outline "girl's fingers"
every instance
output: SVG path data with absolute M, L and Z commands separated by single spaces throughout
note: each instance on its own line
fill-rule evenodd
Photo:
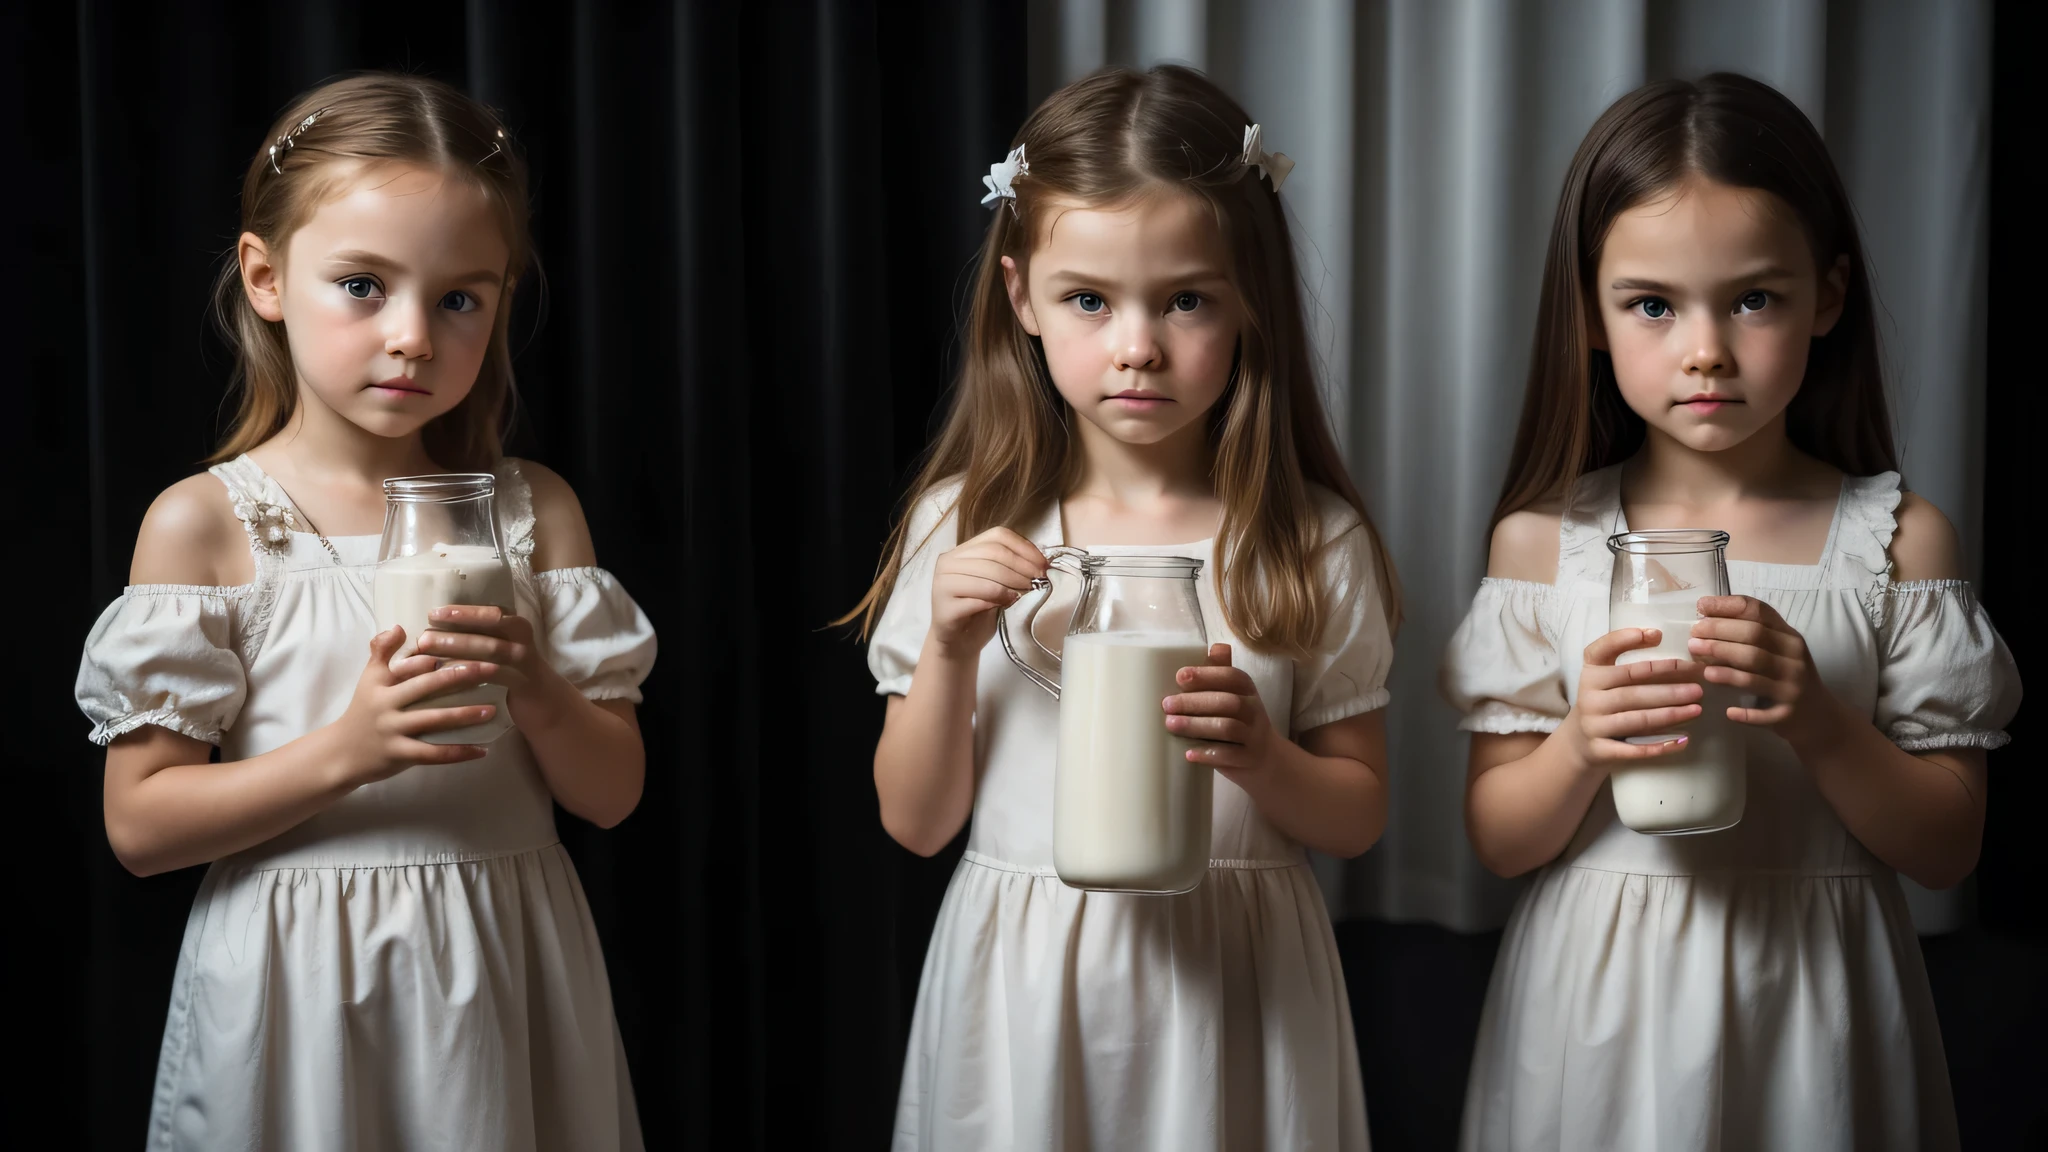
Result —
M 1730 720 L 1741 724 L 1766 727 L 1778 724 L 1789 718 L 1792 711 L 1790 705 L 1777 704 L 1767 708 L 1748 708 L 1736 706 L 1729 707 L 1726 714 Z
M 392 658 L 404 644 L 405 632 L 402 626 L 394 626 L 373 636 L 368 643 L 372 663 L 388 666 Z
M 1587 722 L 1589 733 L 1597 738 L 1612 739 L 1659 734 L 1702 715 L 1703 707 L 1700 703 L 1631 711 L 1600 717 L 1588 717 Z
M 401 707 L 406 707 L 432 696 L 486 682 L 499 671 L 499 665 L 489 662 L 466 662 L 446 665 L 429 672 L 415 676 L 401 684 L 396 691 L 396 699 Z
M 410 740 L 401 749 L 402 754 L 416 765 L 458 763 L 481 758 L 489 753 L 487 747 L 480 745 L 454 744 L 436 744 L 418 740 Z
M 1714 596 L 1701 598 L 1696 605 L 1702 616 L 1727 621 L 1749 621 L 1767 630 L 1788 633 L 1794 632 L 1776 611 L 1763 601 L 1747 596 Z
M 491 719 L 497 709 L 491 705 L 472 705 L 457 707 L 416 709 L 402 712 L 396 726 L 397 730 L 404 735 L 417 737 L 427 733 L 448 730 L 483 723 Z
M 983 577 L 958 574 L 944 574 L 934 580 L 934 591 L 941 597 L 966 601 L 975 601 L 994 607 L 1006 607 L 1020 598 L 1021 594 L 1003 583 Z
M 1661 639 L 1661 631 L 1657 629 L 1624 628 L 1610 632 L 1596 639 L 1584 649 L 1583 664 L 1596 666 L 1611 665 L 1623 654 L 1636 649 L 1655 646 Z
M 1208 691 L 1204 692 L 1186 692 L 1166 697 L 1161 704 L 1166 713 L 1188 716 L 1210 716 L 1237 717 L 1244 714 L 1246 699 L 1245 695 L 1224 691 Z
M 496 605 L 445 605 L 433 609 L 429 615 L 430 629 L 441 629 L 472 632 L 496 630 L 502 626 L 509 613 Z
M 1240 720 L 1228 717 L 1193 715 L 1170 715 L 1164 719 L 1167 729 L 1175 735 L 1190 739 L 1240 744 L 1246 743 L 1251 735 L 1249 727 Z
M 1044 553 L 1028 540 L 1010 528 L 998 527 L 983 533 L 963 545 L 963 549 L 973 549 L 979 552 L 984 548 L 999 549 L 1021 564 L 1024 570 L 1034 575 L 1041 575 L 1048 566 Z
M 1690 642 L 1715 641 L 1751 647 L 1782 654 L 1788 653 L 1798 641 L 1787 633 L 1774 631 L 1754 622 L 1713 618 L 1700 620 L 1691 631 Z
M 1186 751 L 1185 757 L 1190 763 L 1210 768 L 1252 768 L 1250 753 L 1242 744 L 1210 743 Z
M 970 576 L 992 581 L 1020 592 L 1028 590 L 1031 584 L 1031 576 L 1018 568 L 1013 560 L 975 556 L 959 557 L 950 565 L 945 575 Z
M 441 662 L 431 655 L 415 654 L 388 665 L 395 682 L 402 682 L 436 670 Z
M 1785 657 L 1762 648 L 1716 640 L 1692 639 L 1689 645 L 1695 657 L 1708 667 L 1728 667 L 1766 675 L 1780 675 L 1788 671 L 1789 660 Z
M 1179 670 L 1176 677 L 1177 685 L 1186 693 L 1228 693 L 1242 697 L 1256 695 L 1256 686 L 1246 671 L 1226 665 L 1210 665 L 1185 667 Z
M 1688 740 L 1682 736 L 1678 739 L 1655 744 L 1634 744 L 1616 740 L 1604 739 L 1596 741 L 1596 751 L 1601 758 L 1607 760 L 1642 760 L 1672 754 L 1687 746 Z
M 512 646 L 508 641 L 494 635 L 479 633 L 449 632 L 430 630 L 421 636 L 420 651 L 445 660 L 485 660 L 507 663 L 515 662 Z
M 1640 661 L 1619 665 L 1588 665 L 1582 672 L 1581 687 L 1582 695 L 1596 691 L 1606 691 L 1634 685 L 1696 683 L 1700 678 L 1700 666 L 1692 661 L 1673 658 Z
M 1785 684 L 1776 678 L 1722 665 L 1711 665 L 1706 670 L 1706 677 L 1712 683 L 1763 696 L 1775 697 L 1784 694 Z
M 1601 715 L 1616 715 L 1649 708 L 1674 707 L 1701 701 L 1705 688 L 1696 681 L 1678 683 L 1626 686 L 1603 691 L 1597 700 L 1588 700 L 1589 711 Z

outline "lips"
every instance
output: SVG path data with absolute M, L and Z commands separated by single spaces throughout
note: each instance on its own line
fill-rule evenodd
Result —
M 1700 414 L 1709 414 L 1720 410 L 1723 406 L 1744 403 L 1738 398 L 1722 394 L 1710 394 L 1700 393 L 1679 402 L 1676 406 L 1686 408 Z
M 1160 393 L 1134 389 L 1128 389 L 1113 396 L 1108 399 L 1142 407 L 1160 404 L 1171 403 L 1171 398 Z
M 375 390 L 388 395 L 416 395 L 425 396 L 430 394 L 427 390 L 419 386 L 409 378 L 397 377 L 374 383 L 370 387 Z

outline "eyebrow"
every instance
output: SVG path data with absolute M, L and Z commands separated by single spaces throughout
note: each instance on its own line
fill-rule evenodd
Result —
M 1673 291 L 1673 286 L 1658 281 L 1636 278 L 1620 278 L 1610 284 L 1611 290 L 1669 293 Z M 1747 272 L 1731 279 L 1730 283 L 1743 283 L 1767 280 L 1780 280 L 1793 278 L 1795 274 L 1775 265 L 1768 265 Z
M 331 254 L 328 258 L 329 262 L 360 265 L 390 271 L 405 271 L 403 265 L 375 253 L 361 250 L 347 250 Z M 497 285 L 501 283 L 503 278 L 500 272 L 487 269 L 479 269 L 453 277 L 449 282 L 462 285 L 477 284 Z
M 1160 284 L 1187 284 L 1228 283 L 1228 277 L 1219 269 L 1208 266 L 1197 266 L 1153 277 Z M 1099 275 L 1084 269 L 1060 269 L 1047 276 L 1045 281 L 1048 286 L 1069 283 L 1077 285 L 1101 284 L 1113 281 L 1115 277 Z

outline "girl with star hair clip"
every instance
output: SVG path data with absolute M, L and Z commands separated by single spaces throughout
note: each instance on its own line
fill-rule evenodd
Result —
M 962 372 L 945 422 L 882 554 L 881 573 L 858 608 L 888 718 L 873 763 L 883 825 L 904 847 L 929 856 L 972 825 L 929 947 L 900 1089 L 895 1148 L 1365 1149 L 1368 1130 L 1339 953 L 1305 850 L 1355 857 L 1378 840 L 1387 812 L 1384 709 L 1397 596 L 1393 573 L 1346 470 L 1319 398 L 1291 240 L 1278 192 L 1292 162 L 1264 150 L 1259 127 L 1200 72 L 1167 66 L 1097 73 L 1052 95 L 984 180 L 993 214 L 973 287 Z M 1186 559 L 1209 638 L 1129 716 L 1210 792 L 1194 888 L 1166 895 L 1070 888 L 1055 871 L 1054 798 L 1061 706 L 1011 667 L 998 640 L 998 618 L 1077 545 L 1097 564 L 1162 552 Z M 1065 624 L 1050 607 L 1035 634 L 1056 644 Z
M 104 820 L 113 851 L 138 876 L 209 864 L 190 916 L 172 987 L 146 1143 L 150 1149 L 639 1148 L 642 1142 L 600 945 L 576 872 L 556 833 L 554 807 L 607 827 L 626 817 L 640 798 L 644 758 L 634 707 L 656 651 L 648 620 L 596 558 L 576 495 L 550 470 L 502 456 L 499 435 L 513 385 L 505 326 L 528 249 L 526 171 L 494 114 L 452 87 L 422 77 L 372 73 L 329 83 L 296 99 L 245 172 L 239 244 L 217 300 L 238 360 L 239 413 L 210 470 L 168 488 L 144 516 L 125 593 L 101 616 L 86 643 L 76 694 L 106 752 Z M 453 472 L 476 488 L 490 480 L 512 603 L 435 606 L 421 635 L 377 629 L 373 591 L 389 477 L 432 478 Z M 491 681 L 514 728 L 475 744 L 497 707 L 431 699 Z

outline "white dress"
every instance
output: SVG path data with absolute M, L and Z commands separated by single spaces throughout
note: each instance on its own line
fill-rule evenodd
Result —
M 1302 848 L 1267 822 L 1242 790 L 1220 775 L 1215 779 L 1211 872 L 1197 889 L 1177 896 L 1088 893 L 1066 887 L 1052 870 L 1052 809 L 1059 705 L 1010 665 L 993 640 L 979 659 L 975 731 L 977 789 L 967 852 L 950 882 L 929 946 L 906 1056 L 893 1145 L 897 1151 L 1234 1152 L 1366 1149 L 1368 1143 L 1362 1088 L 1344 981 L 1328 915 Z M 1367 536 L 1342 500 L 1319 490 L 1327 546 L 1320 567 L 1334 607 L 1322 656 L 1297 663 L 1252 652 L 1230 633 L 1217 600 L 1211 544 L 1090 548 L 1091 553 L 1186 555 L 1205 561 L 1198 589 L 1210 641 L 1232 643 L 1236 665 L 1252 674 L 1276 730 L 1294 734 L 1384 706 L 1391 648 Z M 934 561 L 956 543 L 956 483 L 930 495 L 912 511 L 909 542 L 931 539 L 906 562 L 872 641 L 869 658 L 881 694 L 908 694 L 928 626 Z M 1028 536 L 1042 548 L 1062 542 L 1056 506 Z
M 640 1131 L 598 939 L 578 877 L 554 829 L 552 800 L 525 741 L 514 729 L 475 762 L 414 768 L 363 788 L 275 839 L 210 865 L 187 923 L 162 1045 L 147 1144 L 150 1149 L 640 1149 Z M 254 544 L 255 580 L 239 587 L 132 586 L 103 613 L 87 641 L 76 692 L 99 744 L 150 723 L 220 746 L 224 761 L 263 754 L 337 719 L 349 704 L 375 630 L 369 590 L 380 537 L 333 537 L 341 565 L 310 534 L 294 534 L 279 552 Z M 512 459 L 497 469 L 499 523 L 523 614 L 534 620 L 548 662 L 591 698 L 636 701 L 656 650 L 650 623 L 610 574 L 594 567 L 531 573 L 531 494 Z M 247 523 L 254 505 L 285 506 L 288 498 L 245 456 L 215 469 Z
M 1927 1150 L 1955 1148 L 1958 1134 L 1942 1045 L 1919 947 L 1896 876 L 1846 830 L 1788 746 L 1772 732 L 1748 729 L 1746 813 L 1732 830 L 1691 836 L 1644 836 L 1617 822 L 1611 791 L 1604 784 L 1566 851 L 1537 874 L 1506 926 L 1478 1036 L 1465 1106 L 1462 1147 L 1475 1150 Z M 1730 561 L 1732 591 L 1764 600 L 1803 636 L 1827 688 L 1907 751 L 1998 746 L 2019 699 L 2018 675 L 2002 642 L 1964 581 L 1889 582 L 1889 549 L 1900 492 L 1897 473 L 1846 479 L 1820 563 L 1811 566 Z M 1584 477 L 1562 522 L 1556 584 L 1487 579 L 1448 649 L 1442 683 L 1469 732 L 1551 732 L 1577 697 L 1582 648 L 1608 630 L 1609 534 L 1623 531 L 1617 466 Z

